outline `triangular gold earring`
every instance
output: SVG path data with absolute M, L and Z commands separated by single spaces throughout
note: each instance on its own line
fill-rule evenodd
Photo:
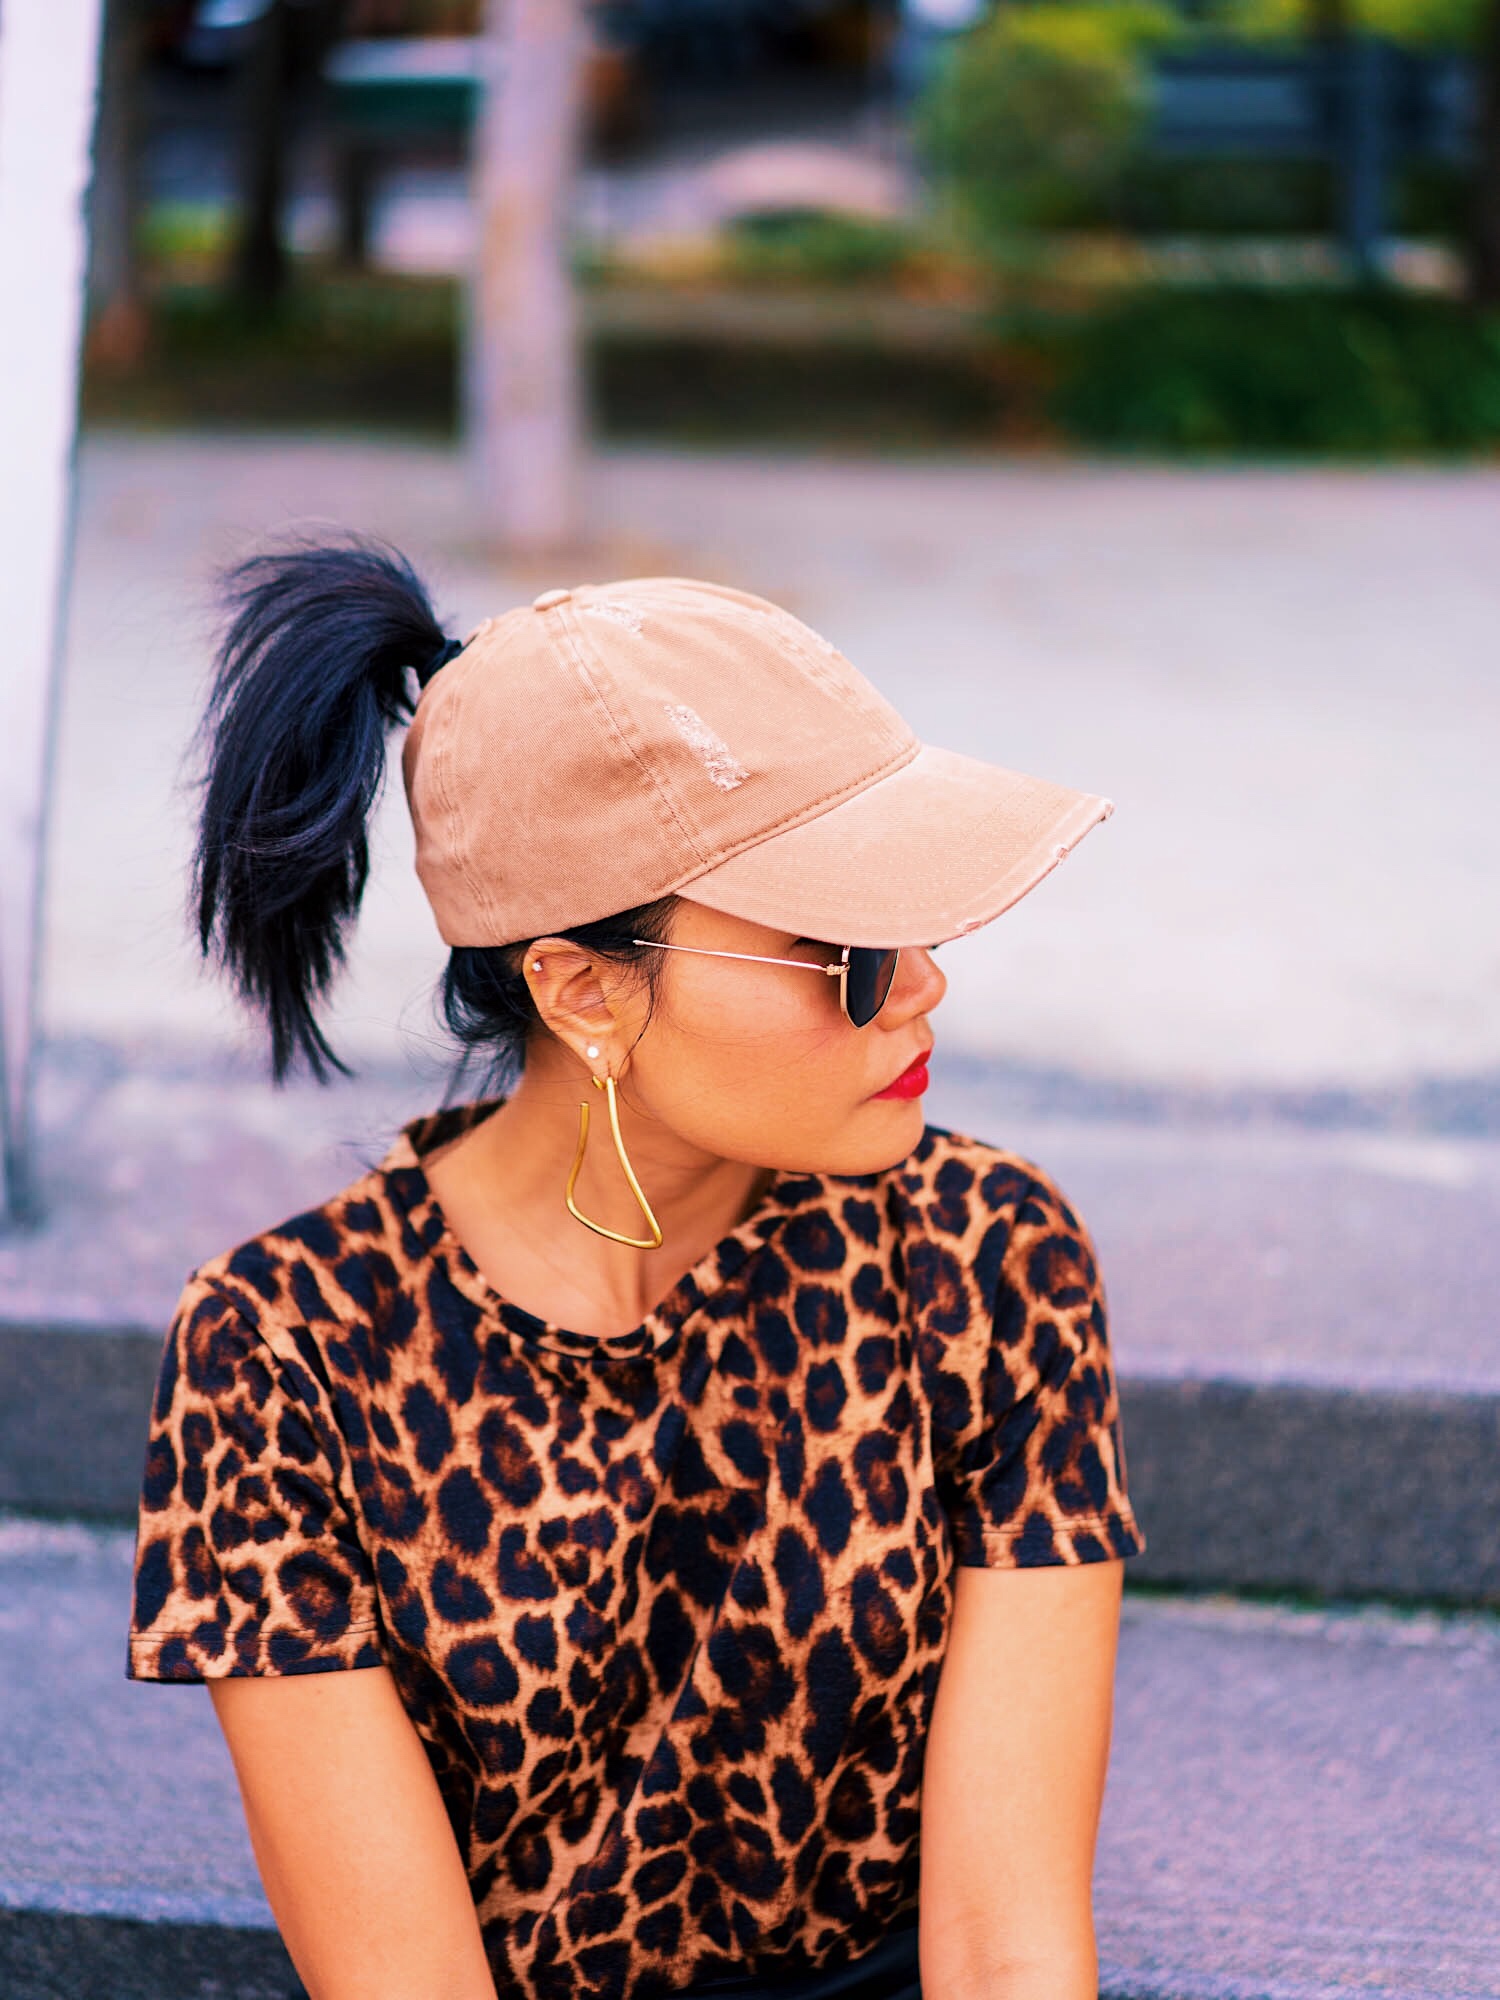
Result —
M 605 1090 L 615 1150 L 632 1191 L 652 1232 L 650 1238 L 637 1238 L 620 1233 L 587 1217 L 575 1204 L 573 1194 L 585 1152 L 589 1123 L 590 1107 L 587 1101 L 580 1102 L 580 1126 L 577 1147 L 566 1189 L 566 1205 L 575 1218 L 597 1233 L 618 1242 L 640 1248 L 659 1247 L 664 1239 L 658 1222 L 639 1184 L 625 1150 L 620 1130 L 614 1077 L 610 1074 L 603 1081 L 597 1076 L 590 1076 L 594 1086 Z

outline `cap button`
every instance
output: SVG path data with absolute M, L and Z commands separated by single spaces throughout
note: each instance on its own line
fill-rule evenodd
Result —
M 572 595 L 570 588 L 554 588 L 541 593 L 533 599 L 532 608 L 541 611 L 569 599 Z

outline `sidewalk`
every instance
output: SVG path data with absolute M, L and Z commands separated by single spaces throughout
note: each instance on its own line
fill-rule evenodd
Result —
M 1492 1306 L 1500 1286 L 1500 1143 L 1263 1120 L 1249 1123 L 1078 1116 L 1079 1097 L 1037 1073 L 951 1059 L 936 1066 L 928 1120 L 990 1139 L 1048 1167 L 1091 1226 L 1105 1275 L 1132 1490 L 1151 1543 L 1135 1573 L 1150 1582 L 1282 1588 L 1500 1604 L 1500 1373 Z M 135 1514 L 147 1409 L 167 1319 L 191 1266 L 333 1192 L 383 1155 L 399 1121 L 441 1103 L 446 1079 L 435 1063 L 374 1069 L 324 1092 L 306 1082 L 276 1094 L 252 1061 L 180 1055 L 141 1044 L 55 1044 L 42 1074 L 49 1217 L 40 1232 L 0 1241 L 0 1374 L 13 1388 L 0 1407 L 0 1505 L 123 1520 Z
M 556 583 L 635 573 L 701 573 L 778 597 L 837 641 L 932 739 L 1110 794 L 1117 814 L 1005 918 L 947 951 L 928 1119 L 1010 1146 L 1051 1170 L 1094 1231 L 1108 1288 L 1131 1485 L 1151 1549 L 1128 1570 L 1113 1754 L 1096 1877 L 1103 2000 L 1492 2000 L 1500 1990 L 1500 1630 L 1495 1613 L 1273 1606 L 1157 1595 L 1154 1584 L 1500 1605 L 1500 1010 L 1495 1009 L 1493 744 L 1499 740 L 1497 474 L 1180 473 L 1071 465 L 883 464 L 614 450 L 591 462 L 589 542 L 555 574 L 500 570 L 476 546 L 457 467 L 440 452 L 364 441 L 113 437 L 85 441 L 77 572 L 53 825 L 40 1115 L 50 1212 L 39 1234 L 0 1239 L 0 1507 L 125 1523 L 134 1513 L 149 1391 L 167 1313 L 190 1266 L 334 1190 L 383 1152 L 400 1120 L 441 1101 L 448 1068 L 428 1003 L 444 955 L 416 880 L 394 751 L 370 887 L 331 1034 L 361 1073 L 332 1089 L 269 1087 L 260 1042 L 196 965 L 183 917 L 191 801 L 173 791 L 209 652 L 205 576 L 272 526 L 350 524 L 388 534 L 428 569 L 454 631 Z M 0 1992 L 47 2000 L 291 1999 L 204 1691 L 142 1691 L 122 1678 L 129 1527 L 0 1518 L 0 1675 L 13 1693 L 0 1736 Z
M 217 1050 L 236 1035 L 231 1007 L 198 972 L 183 922 L 190 802 L 172 795 L 209 654 L 208 573 L 274 527 L 352 525 L 388 535 L 427 568 L 455 631 L 553 584 L 631 573 L 700 573 L 781 599 L 840 645 L 931 740 L 1108 794 L 1118 808 L 1033 895 L 943 956 L 951 988 L 934 1021 L 939 1050 L 1066 1071 L 1096 1091 L 1383 1093 L 1395 1124 L 1500 1137 L 1500 1029 L 1492 907 L 1500 863 L 1492 747 L 1500 738 L 1494 634 L 1500 627 L 1500 472 L 1184 472 L 1066 464 L 892 463 L 619 449 L 594 454 L 586 481 L 590 542 L 562 577 L 501 570 L 476 547 L 459 466 L 439 449 L 346 441 L 98 435 L 83 449 L 78 554 L 53 832 L 44 1003 L 52 1032 L 122 1042 L 143 1031 Z M 410 825 L 396 772 L 379 819 L 375 869 L 332 1027 L 337 1044 L 400 1069 L 431 1029 L 425 1000 L 445 956 L 410 863 Z
M 1122 1614 L 1114 1732 L 1094 1880 L 1102 2000 L 1327 2000 L 1357 1992 L 1369 2000 L 1494 2000 L 1500 1981 L 1500 1618 L 1238 1605 L 1219 1599 L 1160 1601 L 1128 1590 Z M 13 1803 L 0 1830 L 0 1909 L 17 1913 L 0 1922 L 0 1989 L 28 2000 L 290 1999 L 246 1834 L 230 1762 L 204 1689 L 128 1684 L 122 1675 L 131 1547 L 128 1534 L 0 1521 L 0 1674 L 15 1694 L 0 1728 L 0 1788 Z M 107 1917 L 149 1920 L 127 1931 Z
M 441 451 L 368 442 L 104 436 L 85 442 L 69 672 L 63 698 L 43 1000 L 50 1038 L 38 1092 L 50 1213 L 41 1233 L 0 1241 L 0 1361 L 21 1391 L 0 1413 L 0 1504 L 123 1518 L 135 1505 L 141 1419 L 167 1314 L 194 1264 L 334 1191 L 384 1152 L 399 1121 L 441 1101 L 448 1065 L 429 1002 L 445 956 L 415 876 L 396 754 L 378 822 L 374 872 L 330 1030 L 361 1075 L 331 1090 L 271 1091 L 259 1040 L 197 966 L 183 919 L 191 801 L 174 789 L 210 651 L 207 573 L 275 526 L 352 524 L 387 534 L 427 568 L 455 631 L 559 581 L 667 571 L 730 580 L 784 601 L 842 645 L 931 739 L 1110 794 L 1118 809 L 1051 878 L 994 924 L 946 950 L 929 1119 L 1015 1148 L 1056 1175 L 1095 1233 L 1108 1289 L 1133 1486 L 1152 1533 L 1140 1573 L 1155 1580 L 1500 1603 L 1500 1345 L 1500 1029 L 1490 908 L 1500 852 L 1490 745 L 1500 739 L 1499 571 L 1490 556 L 1500 474 L 1183 473 L 1083 466 L 877 463 L 612 450 L 590 462 L 588 543 L 555 574 L 499 570 L 475 546 L 458 466 Z

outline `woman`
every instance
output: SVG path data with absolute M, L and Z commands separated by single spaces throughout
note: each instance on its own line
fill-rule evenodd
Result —
M 354 539 L 241 564 L 205 724 L 208 757 L 193 878 L 200 936 L 268 1020 L 276 1079 L 301 1055 L 321 1078 L 337 1060 L 316 1019 L 360 898 L 388 728 L 400 720 L 419 875 L 449 946 L 443 1009 L 461 1043 L 491 1060 L 492 1092 L 409 1122 L 380 1163 L 327 1201 L 207 1261 L 190 1275 L 165 1342 L 141 1497 L 128 1674 L 210 1684 L 272 1912 L 313 2000 L 552 2000 L 712 1993 L 854 2000 L 1092 2000 L 1097 1983 L 1089 1885 L 1109 1742 L 1123 1558 L 1146 1547 L 1129 1500 L 1103 1293 L 1087 1229 L 1042 1168 L 993 1144 L 924 1124 L 920 1100 L 944 981 L 931 950 L 997 916 L 1052 868 L 1112 802 L 926 745 L 830 643 L 752 594 L 672 576 L 550 591 L 450 641 L 400 556 Z

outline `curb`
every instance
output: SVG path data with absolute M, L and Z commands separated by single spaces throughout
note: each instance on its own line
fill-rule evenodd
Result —
M 11 2000 L 178 2000 L 309 2000 L 277 1932 L 197 1923 L 162 1922 L 62 1912 L 0 1909 L 0 1990 Z
M 1500 1605 L 1500 1392 L 1347 1386 L 1121 1373 L 1119 1385 L 1128 1485 L 1149 1546 L 1129 1563 L 1130 1582 L 1471 1605 Z M 0 1507 L 38 1515 L 133 1524 L 136 1518 L 146 1424 L 161 1348 L 160 1331 L 0 1322 L 0 1377 L 12 1387 L 0 1408 Z
M 0 1990 L 11 2000 L 162 2000 L 310 2000 L 276 1931 L 42 1911 L 0 1909 Z M 1098 2000 L 1230 2000 L 1226 1988 L 1208 1984 L 1190 1995 L 1176 1982 L 1169 1993 L 1133 1981 L 1117 1985 L 1103 1971 Z
M 1149 1547 L 1127 1565 L 1131 1581 L 1241 1591 L 1265 1590 L 1465 1606 L 1500 1605 L 1500 1393 L 1412 1388 L 1376 1389 L 1268 1381 L 1121 1377 L 1128 1483 Z

